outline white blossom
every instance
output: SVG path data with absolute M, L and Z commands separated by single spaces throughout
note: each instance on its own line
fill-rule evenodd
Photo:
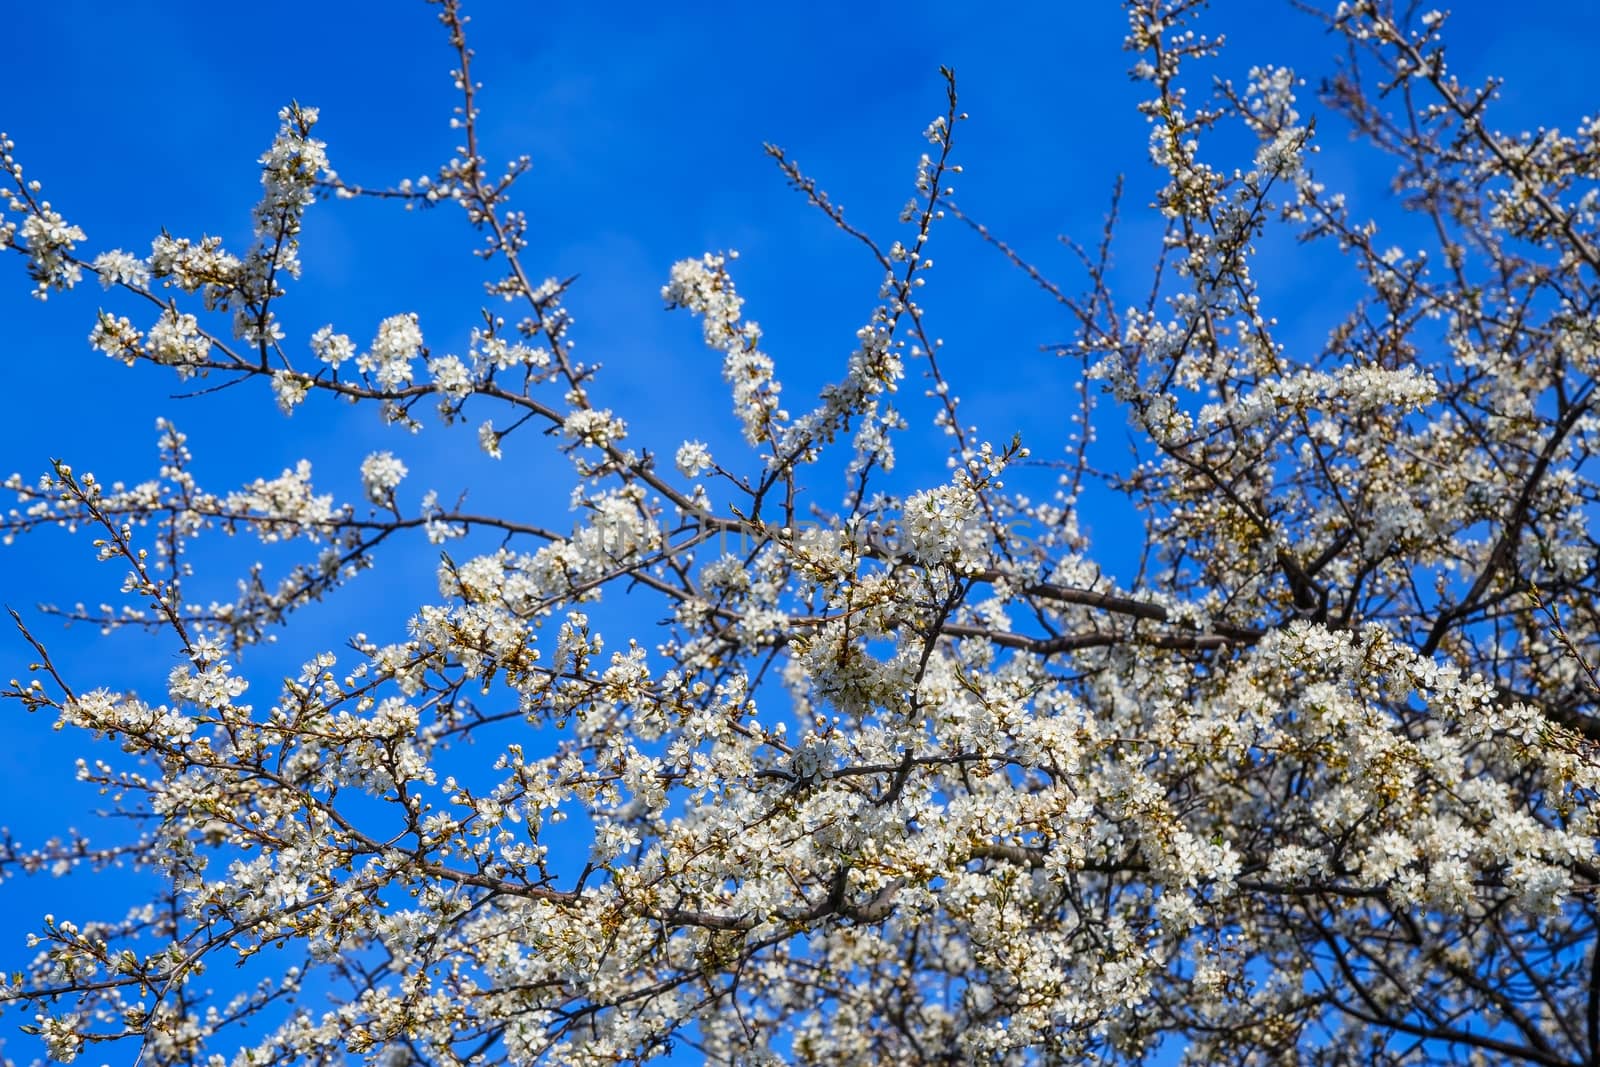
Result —
M 389 451 L 370 453 L 361 465 L 361 474 L 364 490 L 369 500 L 381 504 L 388 503 L 393 497 L 394 490 L 408 473 L 408 468 Z
M 347 335 L 335 332 L 331 324 L 321 328 L 314 333 L 311 339 L 311 346 L 314 353 L 320 361 L 335 369 L 355 356 L 355 347 Z
M 381 388 L 388 390 L 398 389 L 410 383 L 414 373 L 413 362 L 421 352 L 423 341 L 417 317 L 414 313 L 390 316 L 382 322 L 370 351 L 359 356 L 356 361 L 358 369 L 365 373 L 372 374 Z
M 121 250 L 114 250 L 96 255 L 93 265 L 104 288 L 109 289 L 115 285 L 125 285 L 138 289 L 148 288 L 151 276 L 147 264 L 141 259 Z
M 680 473 L 689 478 L 696 478 L 705 471 L 712 468 L 714 464 L 709 451 L 703 443 L 698 441 L 687 441 L 676 451 L 675 464 Z
M 82 534 L 93 602 L 17 611 L 16 745 L 52 726 L 81 751 L 73 776 L 0 842 L 0 872 L 83 879 L 42 919 L 26 911 L 6 991 L 33 1056 L 195 1064 L 495 1062 L 582 1067 L 689 1056 L 710 1063 L 1590 1063 L 1594 1058 L 1595 865 L 1600 836 L 1595 587 L 1600 118 L 1507 135 L 1496 99 L 1448 66 L 1444 15 L 1339 3 L 1325 28 L 1352 54 L 1335 88 L 1308 105 L 1296 74 L 1227 49 L 1201 5 L 1131 0 L 1127 35 L 1156 193 L 1126 197 L 1071 290 L 951 187 L 970 149 L 952 73 L 904 159 L 897 217 L 850 214 L 780 148 L 779 172 L 865 265 L 864 316 L 839 324 L 833 294 L 805 288 L 805 270 L 851 279 L 845 260 L 761 278 L 780 311 L 829 326 L 789 356 L 792 412 L 723 253 L 676 262 L 660 295 L 695 316 L 732 400 L 732 419 L 698 419 L 694 367 L 591 360 L 572 312 L 592 271 L 546 274 L 552 204 L 523 204 L 525 159 L 491 167 L 470 28 L 453 2 L 438 8 L 457 61 L 454 155 L 424 177 L 363 189 L 332 171 L 312 107 L 286 106 L 265 155 L 249 251 L 159 230 L 148 256 L 88 250 L 0 138 L 6 183 L 0 239 L 40 297 L 95 271 L 109 307 L 81 309 L 93 348 L 133 368 L 210 377 L 183 400 L 226 413 L 207 433 L 240 453 L 213 457 L 162 418 L 154 473 L 117 482 L 65 459 L 6 479 L 0 539 Z M 488 267 L 487 299 L 429 327 L 463 354 L 431 355 L 413 311 L 383 318 L 366 352 L 331 324 L 286 342 L 323 297 L 294 291 L 307 210 L 322 197 L 443 212 Z M 263 415 L 344 462 L 346 403 L 411 432 L 359 462 L 363 505 L 315 491 L 310 459 L 217 493 L 207 473 L 277 445 L 250 419 Z M 1049 354 L 970 270 L 926 286 L 933 242 L 955 257 L 992 251 L 1070 313 Z M 1396 156 L 1395 198 L 1363 197 L 1361 217 L 1333 191 L 1317 134 L 1341 117 L 1376 151 Z M 422 449 L 442 484 L 410 508 L 397 492 Z M 1317 276 L 1310 288 L 1263 277 L 1291 241 Z M 82 383 L 65 354 L 60 423 L 73 431 Z M 61 646 L 39 616 L 103 633 L 106 643 Z M 23 838 L 80 805 L 83 828 Z M 739 87 L 705 91 L 700 126 Z M 204 176 L 203 140 L 178 170 Z M 374 262 L 370 290 L 398 292 Z

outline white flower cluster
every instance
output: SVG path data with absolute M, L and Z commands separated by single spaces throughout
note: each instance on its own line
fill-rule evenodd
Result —
M 102 311 L 89 337 L 90 346 L 132 367 L 144 353 L 143 335 L 126 316 L 114 316 Z
M 232 514 L 246 516 L 256 525 L 263 541 L 287 540 L 330 527 L 335 515 L 331 495 L 316 495 L 311 488 L 311 463 L 302 459 L 293 470 L 285 470 L 277 479 L 257 479 L 243 490 L 229 494 L 225 500 L 225 509 Z
M 701 316 L 705 341 L 709 348 L 725 353 L 722 375 L 732 388 L 735 413 L 743 423 L 745 438 L 753 445 L 772 438 L 774 425 L 788 418 L 778 405 L 782 386 L 773 378 L 773 361 L 758 349 L 762 333 L 755 322 L 741 322 L 743 300 L 736 294 L 726 261 L 737 257 L 736 251 L 723 255 L 706 254 L 699 259 L 682 260 L 673 266 L 668 284 L 661 290 L 668 307 L 682 307 Z
M 291 414 L 295 408 L 306 399 L 310 392 L 311 380 L 300 374 L 285 369 L 274 372 L 272 379 L 272 388 L 280 409 L 286 414 Z
M 471 395 L 475 386 L 471 371 L 459 357 L 452 355 L 447 355 L 429 360 L 427 366 L 433 381 L 434 388 L 449 400 L 459 401 Z
M 162 233 L 152 243 L 152 251 L 149 261 L 150 271 L 155 278 L 186 293 L 202 292 L 207 310 L 223 306 L 240 283 L 243 265 L 239 259 L 223 250 L 220 237 L 205 237 L 199 243 Z
M 377 504 L 387 504 L 393 501 L 394 491 L 408 473 L 408 468 L 388 450 L 370 453 L 363 461 L 360 469 L 363 486 L 368 499 Z
M 261 158 L 263 194 L 254 211 L 256 237 L 261 246 L 257 257 L 268 257 L 270 268 L 298 278 L 301 270 L 297 239 L 304 210 L 316 200 L 316 183 L 329 169 L 324 142 L 308 136 L 318 117 L 318 109 L 293 105 L 279 111 L 280 128 L 271 147 Z
M 25 202 L 13 198 L 9 205 L 13 211 L 27 212 L 20 229 L 29 260 L 29 270 L 36 283 L 33 295 L 44 300 L 51 290 L 61 291 L 72 288 L 81 278 L 81 270 L 71 256 L 77 244 L 87 238 L 82 229 L 69 223 L 46 201 L 41 202 L 36 210 L 30 210 Z
M 626 424 L 608 409 L 581 408 L 571 412 L 564 421 L 562 429 L 566 437 L 580 444 L 604 449 L 626 437 Z
M 122 285 L 137 289 L 148 289 L 151 277 L 150 269 L 145 261 L 122 250 L 113 250 L 96 255 L 92 265 L 104 288 L 109 289 L 115 285 Z
M 705 471 L 711 469 L 714 465 L 710 452 L 704 443 L 699 441 L 686 441 L 678 449 L 675 458 L 675 465 L 680 473 L 689 478 L 697 478 Z
M 472 355 L 475 366 L 485 369 L 489 367 L 502 371 L 521 366 L 542 370 L 550 365 L 551 355 L 547 349 L 533 346 L 520 342 L 510 341 L 498 335 L 489 335 L 480 330 L 474 330 L 472 342 Z
M 310 342 L 313 353 L 319 361 L 336 370 L 345 362 L 355 358 L 355 345 L 347 335 L 336 332 L 331 324 L 321 328 L 314 333 Z
M 205 362 L 211 351 L 211 341 L 200 329 L 198 321 L 194 315 L 175 311 L 170 308 L 164 311 L 147 333 L 144 346 L 154 361 L 177 367 L 182 375 L 194 373 L 197 365 Z
M 402 314 L 389 317 L 381 322 L 370 350 L 357 358 L 356 364 L 359 370 L 374 377 L 378 386 L 385 390 L 397 390 L 411 383 L 414 373 L 413 362 L 423 350 L 423 339 L 416 314 Z
M 481 449 L 492 458 L 499 459 L 503 457 L 501 446 L 501 434 L 496 431 L 492 420 L 485 420 L 478 428 L 478 440 Z
M 1595 473 L 1600 122 L 1508 139 L 1446 69 L 1435 14 L 1402 24 L 1374 0 L 1342 5 L 1331 26 L 1388 78 L 1382 108 L 1354 64 L 1328 102 L 1403 161 L 1402 192 L 1439 233 L 1394 248 L 1312 179 L 1313 144 L 1288 71 L 1265 66 L 1191 104 L 1183 74 L 1221 44 L 1191 28 L 1189 0 L 1131 0 L 1129 38 L 1148 97 L 1165 268 L 1127 313 L 1104 257 L 1087 257 L 1089 296 L 1066 303 L 1105 409 L 1082 381 L 1056 457 L 1030 467 L 1021 435 L 997 451 L 958 404 L 959 372 L 994 374 L 935 338 L 916 296 L 959 139 L 955 88 L 915 149 L 914 237 L 881 246 L 775 148 L 784 175 L 881 267 L 874 309 L 809 409 L 792 418 L 729 272 L 731 253 L 678 262 L 661 295 L 696 315 L 721 362 L 745 449 L 709 428 L 678 426 L 673 469 L 633 442 L 598 367 L 576 360 L 561 280 L 533 281 L 526 217 L 507 205 L 521 162 L 497 176 L 484 161 L 463 17 L 440 9 L 461 60 L 460 151 L 429 180 L 380 192 L 382 199 L 461 208 L 518 319 L 475 315 L 465 355 L 429 355 L 415 313 L 384 318 L 367 352 L 327 324 L 302 347 L 278 343 L 305 210 L 321 191 L 368 196 L 331 173 L 311 109 L 290 106 L 265 157 L 253 250 L 239 260 L 213 239 L 156 238 L 148 261 L 119 250 L 79 258 L 83 235 L 34 195 L 1 136 L 12 193 L 0 229 L 42 294 L 92 268 L 115 299 L 157 307 L 147 334 L 112 310 L 98 313 L 90 342 L 113 358 L 253 383 L 291 413 L 322 391 L 416 428 L 415 407 L 432 401 L 492 458 L 517 434 L 511 480 L 542 444 L 576 471 L 564 485 L 444 507 L 437 491 L 398 494 L 410 471 L 397 451 L 373 450 L 359 465 L 365 507 L 314 492 L 309 461 L 221 496 L 201 489 L 184 435 L 161 422 L 159 477 L 124 486 L 57 462 L 43 478 L 8 477 L 3 540 L 54 527 L 93 532 L 93 556 L 115 566 L 108 603 L 45 610 L 108 632 L 132 627 L 167 641 L 164 705 L 134 695 L 124 656 L 67 663 L 22 620 L 35 667 L 5 695 L 97 748 L 75 773 L 117 809 L 108 844 L 73 833 L 31 849 L 0 833 L 0 875 L 136 870 L 152 895 L 124 916 L 79 924 L 46 916 L 4 996 L 32 1016 L 38 1051 L 64 1062 L 118 1040 L 156 1063 L 504 1063 L 577 1067 L 647 1062 L 683 1045 L 716 1064 L 1194 1062 L 1593 1062 L 1600 726 L 1596 724 Z M 408 539 L 437 546 L 436 585 L 334 655 L 319 640 L 252 706 L 273 659 L 240 658 Z M 1284 230 L 1349 261 L 1366 292 L 1317 350 L 1274 320 L 1253 257 Z M 201 603 L 225 557 L 212 535 L 246 535 L 271 548 L 241 568 L 233 601 Z M 1128 453 L 1096 443 L 1096 409 L 1128 422 Z M 208 992 L 220 962 L 266 975 L 257 987 Z M 903 449 L 911 412 L 933 424 L 914 455 Z M 232 312 L 242 347 L 215 334 L 215 313 Z
M 952 485 L 916 493 L 906 500 L 902 520 L 902 549 L 919 562 L 930 565 L 950 566 L 957 569 L 980 565 L 989 533 L 983 523 L 976 496 L 968 486 Z

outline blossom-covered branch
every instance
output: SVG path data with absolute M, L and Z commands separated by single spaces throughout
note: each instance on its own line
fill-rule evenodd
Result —
M 291 103 L 266 154 L 250 248 L 158 231 L 147 255 L 91 247 L 0 140 L 10 184 L 0 235 L 37 296 L 64 296 L 92 275 L 112 305 L 86 317 L 91 347 L 138 372 L 176 377 L 200 404 L 219 388 L 262 388 L 298 426 L 323 397 L 370 409 L 395 440 L 343 473 L 360 492 L 348 503 L 313 487 L 311 459 L 223 491 L 202 486 L 184 433 L 160 421 L 158 477 L 108 482 L 61 460 L 41 477 L 10 477 L 5 538 L 85 534 L 110 576 L 104 602 L 35 613 L 153 635 L 176 655 L 161 692 L 64 664 L 38 618 L 15 616 L 31 666 L 3 695 L 84 741 L 78 782 L 107 798 L 104 825 L 34 845 L 0 834 L 0 874 L 99 878 L 127 866 L 153 891 L 130 911 L 43 917 L 0 999 L 57 1062 L 95 1053 L 151 1064 L 621 1064 L 690 1053 L 713 1063 L 1138 1063 L 1184 1048 L 1188 1063 L 1592 1064 L 1600 1060 L 1600 715 L 1595 711 L 1597 438 L 1599 123 L 1517 137 L 1493 129 L 1493 88 L 1462 85 L 1445 62 L 1445 17 L 1356 0 L 1324 14 L 1349 57 L 1322 95 L 1324 125 L 1341 121 L 1395 160 L 1400 201 L 1433 243 L 1407 252 L 1317 177 L 1318 137 L 1291 70 L 1255 65 L 1238 81 L 1205 74 L 1232 61 L 1190 0 L 1127 0 L 1162 231 L 1154 282 L 1130 299 L 1113 285 L 1114 221 L 1135 210 L 1122 187 L 1076 296 L 955 199 L 964 124 L 954 73 L 908 164 L 908 201 L 896 220 L 850 218 L 788 152 L 768 146 L 783 177 L 878 277 L 816 397 L 798 399 L 783 347 L 748 315 L 735 251 L 693 252 L 661 272 L 663 304 L 695 317 L 727 387 L 732 447 L 701 431 L 651 445 L 597 366 L 578 359 L 566 297 L 577 281 L 537 271 L 529 218 L 511 205 L 528 159 L 490 168 L 464 14 L 443 0 L 461 144 L 434 174 L 385 188 L 334 172 L 312 108 Z M 990 357 L 940 343 L 930 239 L 957 219 L 1064 308 L 1075 423 L 1056 441 L 975 427 L 957 387 Z M 493 305 L 437 322 L 400 307 L 374 322 L 299 322 L 300 238 L 342 199 L 464 211 Z M 466 425 L 486 469 L 545 450 L 568 472 L 565 519 L 532 502 L 473 509 L 426 486 L 411 435 Z M 1256 276 L 1257 244 L 1270 230 L 1295 236 L 1349 270 L 1363 292 L 1315 351 L 1295 341 Z M 305 638 L 302 608 L 350 597 L 409 539 L 434 545 L 440 561 L 403 619 L 381 620 L 335 649 Z M 1144 527 L 1138 568 L 1115 579 L 1081 518 L 1095 493 L 1120 495 Z M 914 426 L 943 434 L 945 473 L 923 485 L 896 471 Z M 269 637 L 299 650 L 293 677 L 265 677 L 251 656 Z M 1108 458 L 1095 433 L 1127 425 L 1133 453 Z M 227 572 L 219 539 L 251 546 L 241 571 Z M 612 623 L 617 600 L 659 624 Z M 1061 474 L 1053 491 L 1025 493 L 1040 468 Z

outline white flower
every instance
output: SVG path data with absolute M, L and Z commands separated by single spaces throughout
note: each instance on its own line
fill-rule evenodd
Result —
M 79 1028 L 79 1020 L 76 1015 L 62 1018 L 48 1016 L 42 1013 L 35 1016 L 38 1032 L 45 1045 L 48 1055 L 57 1062 L 64 1064 L 72 1063 L 83 1049 L 83 1038 Z
M 320 361 L 335 369 L 355 355 L 355 348 L 349 337 L 341 333 L 335 333 L 332 324 L 323 327 L 314 333 L 311 339 L 311 346 L 314 353 Z
M 124 316 L 114 317 L 103 311 L 99 314 L 96 325 L 89 338 L 91 345 L 96 349 L 131 366 L 143 352 L 143 334 Z
M 806 742 L 797 746 L 790 757 L 791 772 L 797 781 L 808 784 L 816 781 L 824 775 L 829 765 L 829 753 L 826 744 L 813 738 L 808 738 Z
M 975 495 L 968 489 L 957 486 L 944 486 L 915 494 L 905 502 L 902 541 L 904 550 L 921 562 L 931 564 L 970 565 L 981 559 L 985 545 L 985 533 Z
M 640 839 L 638 831 L 632 826 L 603 820 L 596 828 L 593 850 L 597 862 L 606 863 L 639 845 Z
M 383 389 L 399 389 L 412 381 L 414 372 L 411 364 L 421 351 L 424 342 L 415 313 L 392 316 L 384 320 L 380 325 L 371 350 L 357 359 L 357 366 L 362 372 L 373 374 Z
M 385 504 L 391 500 L 395 489 L 408 473 L 407 467 L 389 451 L 371 453 L 361 464 L 361 474 L 366 494 L 374 503 Z
M 676 467 L 684 476 L 692 478 L 699 476 L 702 472 L 713 467 L 713 460 L 706 446 L 700 441 L 686 441 L 676 452 Z
M 147 343 L 148 351 L 157 362 L 178 366 L 181 372 L 193 364 L 203 362 L 210 353 L 211 341 L 201 334 L 196 317 L 192 314 L 180 313 L 168 308 L 150 329 Z
M 495 431 L 492 420 L 487 420 L 480 425 L 478 432 L 478 438 L 481 449 L 492 458 L 498 459 L 502 458 L 501 443 L 501 435 Z
M 772 360 L 757 349 L 762 334 L 756 322 L 741 322 L 743 300 L 736 293 L 726 267 L 727 261 L 738 257 L 735 251 L 724 256 L 710 254 L 676 263 L 661 294 L 669 307 L 683 307 L 701 316 L 705 342 L 709 348 L 724 353 L 723 376 L 731 387 L 736 415 L 743 421 L 746 440 L 754 445 L 770 436 L 770 424 L 785 417 L 778 405 L 782 386 L 774 379 Z
M 240 260 L 222 249 L 220 237 L 205 237 L 197 245 L 186 238 L 176 238 L 163 234 L 153 241 L 149 264 L 153 276 L 186 292 L 205 291 L 206 306 L 214 309 L 240 280 L 242 267 Z
M 448 355 L 428 361 L 428 366 L 435 388 L 453 398 L 463 399 L 473 392 L 474 384 L 469 369 L 460 358 L 453 355 Z
M 248 515 L 257 528 L 258 535 L 265 543 L 291 538 L 304 530 L 313 534 L 331 522 L 333 511 L 331 495 L 313 495 L 311 483 L 311 463 L 301 460 L 294 470 L 285 470 L 276 480 L 257 479 L 243 490 L 228 494 L 223 503 L 226 512 L 238 515 Z
M 625 422 L 615 417 L 609 409 L 578 409 L 569 414 L 562 427 L 567 436 L 583 444 L 599 447 L 604 447 L 624 437 L 626 433 Z
M 263 196 L 255 208 L 256 231 L 264 246 L 272 246 L 278 268 L 298 277 L 299 266 L 293 237 L 299 232 L 301 216 L 305 208 L 315 201 L 315 182 L 328 168 L 324 142 L 307 136 L 319 117 L 317 108 L 294 105 L 279 110 L 280 128 L 270 149 L 261 156 Z
M 33 294 L 40 299 L 45 299 L 50 289 L 62 290 L 69 289 L 81 278 L 81 269 L 69 258 L 77 242 L 86 238 L 83 230 L 66 222 L 47 201 L 41 203 L 37 212 L 29 214 L 22 224 L 21 233 L 26 240 L 31 273 L 37 283 Z M 14 201 L 13 207 L 24 206 Z
M 472 355 L 475 364 L 481 368 L 491 366 L 502 371 L 518 366 L 541 368 L 549 366 L 551 357 L 549 351 L 542 348 L 535 348 L 519 342 L 510 342 L 499 336 L 488 336 L 481 331 L 474 331 Z
M 444 513 L 438 503 L 436 490 L 430 490 L 425 493 L 421 503 L 420 510 L 425 520 L 424 527 L 429 544 L 441 544 L 448 540 L 462 536 L 466 533 L 464 525 L 449 523 L 442 518 Z
M 308 394 L 310 386 L 310 380 L 304 376 L 287 370 L 275 371 L 272 377 L 272 388 L 281 409 L 287 414 L 292 414 L 294 408 L 304 400 Z
M 145 261 L 122 250 L 112 250 L 96 256 L 93 265 L 104 288 L 109 289 L 114 285 L 121 284 L 140 289 L 147 288 L 150 280 L 150 271 Z

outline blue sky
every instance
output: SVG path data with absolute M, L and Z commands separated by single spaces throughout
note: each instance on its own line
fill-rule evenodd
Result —
M 675 259 L 738 247 L 737 280 L 795 406 L 838 373 L 875 301 L 877 267 L 789 188 L 761 148 L 778 142 L 867 230 L 892 240 L 928 122 L 943 107 L 938 65 L 954 67 L 971 121 L 958 128 L 956 200 L 1072 292 L 1083 280 L 1056 235 L 1096 240 L 1116 175 L 1129 174 L 1115 277 L 1126 303 L 1141 300 L 1160 227 L 1146 208 L 1156 181 L 1145 160 L 1147 130 L 1120 46 L 1126 17 L 1112 2 L 975 4 L 937 0 L 919 4 L 469 4 L 490 164 L 528 152 L 534 167 L 518 188 L 533 231 L 527 262 L 540 274 L 580 277 L 571 294 L 580 356 L 606 364 L 594 395 L 629 419 L 636 442 L 669 454 L 686 436 L 732 447 L 737 435 L 717 366 L 687 315 L 663 313 L 658 291 Z M 12 10 L 0 123 L 47 198 L 89 234 L 88 248 L 145 251 L 160 226 L 180 235 L 219 234 L 235 249 L 247 247 L 259 157 L 289 99 L 319 107 L 333 162 L 346 179 L 375 186 L 430 172 L 452 152 L 450 51 L 429 7 L 395 0 L 251 5 L 65 0 Z M 0 316 L 11 405 L 0 425 L 0 473 L 39 474 L 57 456 L 110 481 L 154 474 L 154 417 L 165 414 L 190 434 L 203 484 L 221 491 L 312 457 L 322 490 L 355 499 L 362 455 L 393 447 L 413 469 L 406 489 L 473 490 L 473 501 L 561 523 L 569 480 L 536 436 L 518 439 L 498 466 L 477 459 L 470 426 L 405 440 L 372 412 L 311 404 L 286 421 L 263 390 L 246 388 L 186 401 L 175 378 L 107 361 L 84 343 L 98 305 L 119 306 L 93 285 L 37 303 L 15 256 L 0 259 Z M 292 345 L 327 321 L 364 343 L 382 317 L 415 309 L 436 351 L 461 350 L 483 299 L 473 235 L 452 209 L 406 215 L 387 204 L 324 204 L 311 209 L 304 239 L 305 278 L 283 307 Z M 927 303 L 975 422 L 998 444 L 1019 430 L 1041 459 L 1061 454 L 1074 367 L 1039 349 L 1072 333 L 1063 311 L 952 220 L 935 237 Z M 1453 4 L 1452 56 L 1462 78 L 1506 77 L 1497 124 L 1568 126 L 1600 101 L 1600 65 L 1592 61 L 1597 0 Z M 258 701 L 269 699 L 272 676 L 356 629 L 393 633 L 432 590 L 436 550 L 420 542 L 396 547 L 379 568 L 255 663 Z M 74 742 L 9 707 L 0 723 L 0 822 L 31 839 L 84 820 L 97 801 L 70 784 Z M 1205 24 L 1231 38 L 1215 73 L 1241 80 L 1252 64 L 1292 64 L 1313 84 L 1332 69 L 1332 44 L 1315 21 L 1274 0 L 1219 0 Z M 36 602 L 110 599 L 121 574 L 91 564 L 87 539 L 43 533 L 0 552 L 0 600 L 27 612 Z M 41 636 L 86 685 L 157 687 L 171 661 L 136 641 L 105 642 L 34 618 Z M 1289 324 L 1289 337 L 1314 345 L 1338 311 L 1325 262 L 1280 239 L 1260 264 L 1268 296 L 1307 315 Z M 1361 211 L 1388 219 L 1387 166 L 1350 144 L 1337 121 L 1325 123 L 1318 171 Z M 106 883 L 0 885 L 10 924 L 0 931 L 0 965 L 16 964 L 28 914 L 106 895 Z M 1114 569 L 1128 564 L 1124 518 L 1110 510 L 1084 519 Z M 902 452 L 907 485 L 942 478 L 942 450 Z M 7 678 L 29 659 L 21 640 L 0 635 Z M 939 444 L 923 417 L 908 439 Z

